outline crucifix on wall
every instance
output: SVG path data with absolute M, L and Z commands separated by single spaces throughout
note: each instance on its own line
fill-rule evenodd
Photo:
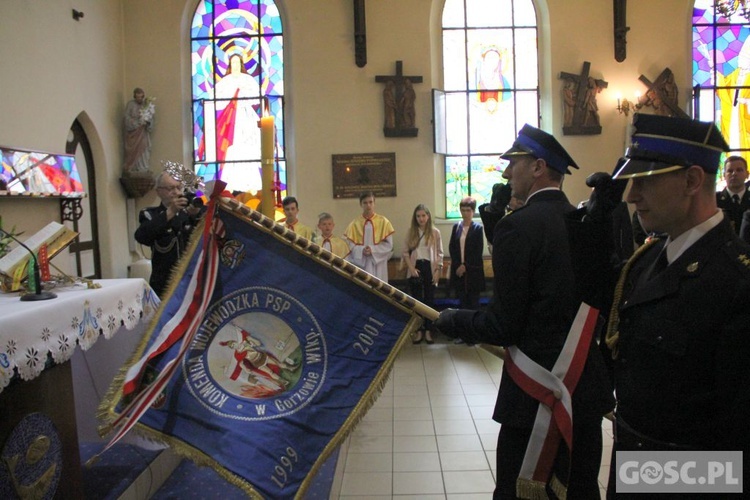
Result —
M 564 72 L 560 72 L 560 78 L 566 81 L 563 90 L 563 100 L 564 110 L 563 131 L 564 135 L 600 135 L 602 130 L 598 112 L 597 95 L 602 89 L 607 88 L 608 82 L 590 76 L 590 62 L 585 61 L 580 75 Z
M 673 72 L 667 67 L 661 73 L 653 83 L 646 76 L 642 75 L 638 78 L 648 89 L 644 95 L 640 97 L 635 105 L 635 109 L 638 110 L 645 106 L 653 107 L 657 115 L 680 117 L 681 118 L 690 118 L 688 114 L 681 109 L 678 104 L 678 88 L 676 84 Z
M 422 76 L 403 76 L 403 61 L 396 61 L 396 75 L 379 75 L 375 77 L 376 82 L 386 84 L 383 91 L 384 113 L 384 125 L 383 129 L 385 137 L 415 137 L 419 134 L 415 124 L 415 105 L 416 95 L 412 84 L 423 82 Z

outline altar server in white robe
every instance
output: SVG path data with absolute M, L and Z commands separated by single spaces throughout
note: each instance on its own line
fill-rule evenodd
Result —
M 350 249 L 347 260 L 371 274 L 386 282 L 388 281 L 388 262 L 393 252 L 392 236 L 395 231 L 390 221 L 385 217 L 375 213 L 375 198 L 373 192 L 366 192 L 360 195 L 360 202 L 363 212 L 348 225 L 344 234 Z

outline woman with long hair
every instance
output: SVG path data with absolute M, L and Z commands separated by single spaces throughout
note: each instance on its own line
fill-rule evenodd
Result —
M 407 264 L 407 275 L 411 295 L 427 305 L 433 306 L 434 300 L 434 291 L 442 274 L 443 262 L 443 249 L 440 231 L 434 227 L 430 211 L 424 204 L 418 204 L 414 210 L 401 258 Z M 432 344 L 434 340 L 430 331 L 431 322 L 425 320 L 424 324 L 416 333 L 412 343 L 417 344 L 424 339 L 428 344 Z

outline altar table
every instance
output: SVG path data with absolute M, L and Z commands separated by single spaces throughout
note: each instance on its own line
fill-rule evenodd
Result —
M 63 498 L 81 498 L 80 469 L 76 407 L 78 403 L 79 381 L 74 382 L 70 360 L 77 351 L 89 351 L 100 338 L 110 339 L 123 330 L 132 330 L 117 337 L 127 338 L 137 327 L 139 335 L 129 341 L 128 349 L 137 343 L 146 325 L 159 306 L 159 299 L 144 279 L 95 280 L 102 288 L 88 289 L 83 285 L 52 289 L 58 296 L 52 300 L 21 302 L 18 294 L 0 294 L 0 461 L 0 498 L 14 498 L 21 487 L 34 493 L 47 488 Z M 119 368 L 121 359 L 117 364 L 82 358 L 92 381 L 104 388 L 108 385 L 112 374 Z M 81 403 L 94 407 L 99 401 L 86 394 Z M 86 414 L 84 419 L 94 427 L 94 415 Z M 131 352 L 120 352 L 120 357 L 127 357 Z M 103 369 L 107 376 L 94 375 Z M 108 364 L 97 369 L 97 364 Z

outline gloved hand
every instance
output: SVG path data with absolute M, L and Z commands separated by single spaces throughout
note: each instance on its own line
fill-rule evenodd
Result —
M 438 319 L 433 322 L 433 327 L 435 328 L 445 335 L 450 338 L 456 338 L 458 335 L 456 321 L 456 317 L 459 310 L 457 309 L 449 308 L 440 312 Z
M 490 206 L 492 210 L 502 214 L 504 214 L 505 210 L 511 199 L 512 189 L 510 184 L 506 183 L 504 184 L 498 183 L 493 185 Z
M 626 180 L 613 180 L 610 174 L 603 172 L 597 172 L 588 176 L 586 180 L 586 185 L 593 188 L 591 195 L 586 205 L 588 217 L 595 221 L 604 221 L 611 215 L 613 210 L 622 202 L 622 196 L 627 184 Z M 616 169 L 621 165 L 622 158 Z

